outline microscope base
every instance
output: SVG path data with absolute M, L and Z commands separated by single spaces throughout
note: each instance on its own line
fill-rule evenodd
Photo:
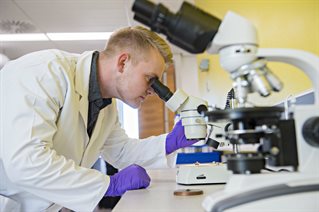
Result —
M 197 164 L 183 165 L 179 166 L 178 173 L 177 171 L 176 181 L 178 184 L 187 185 L 210 184 L 219 184 L 226 183 L 229 178 L 231 174 L 231 172 L 227 170 L 227 168 L 226 164 L 216 163 L 206 163 L 204 164 Z
M 232 175 L 223 191 L 214 193 L 204 198 L 202 205 L 206 211 L 288 211 L 319 211 L 319 204 L 317 200 L 319 197 L 319 178 L 315 176 L 312 176 L 299 173 L 262 173 L 264 174 L 244 175 Z

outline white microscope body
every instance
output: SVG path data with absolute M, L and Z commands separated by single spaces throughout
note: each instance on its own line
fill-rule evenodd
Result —
M 260 145 L 256 152 L 248 153 L 241 152 L 234 148 L 234 154 L 229 154 L 227 160 L 227 168 L 233 172 L 224 190 L 207 196 L 202 204 L 206 211 L 319 211 L 319 57 L 303 51 L 287 49 L 258 49 L 256 29 L 248 20 L 232 12 L 227 13 L 222 22 L 217 18 L 184 1 L 178 13 L 174 14 L 161 4 L 156 5 L 146 0 L 135 0 L 133 8 L 135 19 L 151 27 L 154 31 L 165 34 L 170 42 L 192 53 L 201 53 L 205 50 L 212 54 L 219 54 L 222 67 L 229 72 L 232 79 L 238 108 L 223 110 L 215 110 L 204 112 L 206 123 L 209 125 L 219 120 L 230 120 L 233 128 L 225 133 L 225 137 L 236 147 L 237 145 L 256 144 Z M 247 100 L 249 93 L 257 92 L 262 96 L 267 97 L 273 91 L 280 91 L 282 87 L 281 82 L 266 66 L 267 61 L 273 61 L 287 63 L 299 68 L 312 80 L 316 102 L 312 105 L 295 106 L 290 117 L 282 117 L 284 111 L 283 107 L 252 107 Z M 279 172 L 274 168 L 286 169 L 287 165 L 293 171 Z M 273 169 L 273 172 L 263 171 L 267 168 Z
M 192 96 L 188 96 L 182 89 L 178 89 L 173 95 L 165 104 L 172 112 L 177 112 L 180 116 L 181 121 L 182 119 L 182 124 L 184 127 L 186 139 L 204 139 L 207 133 L 206 122 L 199 112 L 198 114 L 197 108 L 201 105 L 207 107 L 207 102 L 203 100 Z
M 281 83 L 269 70 L 266 66 L 266 61 L 274 61 L 287 63 L 297 67 L 306 73 L 313 83 L 315 98 L 315 104 L 311 105 L 295 106 L 293 113 L 294 118 L 299 162 L 299 166 L 297 171 L 290 172 L 274 173 L 264 172 L 257 174 L 233 174 L 230 178 L 224 190 L 207 196 L 203 202 L 202 205 L 206 211 L 270 211 L 274 210 L 279 211 L 319 211 L 319 154 L 318 141 L 314 144 L 305 141 L 303 130 L 306 121 L 312 118 L 319 119 L 319 57 L 303 51 L 286 49 L 258 49 L 258 47 L 255 28 L 246 20 L 239 16 L 230 12 L 225 17 L 216 35 L 208 52 L 213 54 L 217 52 L 220 56 L 220 61 L 223 68 L 230 73 L 234 82 L 233 86 L 235 90 L 237 99 L 240 107 L 246 107 L 247 93 L 258 92 L 263 96 L 268 96 L 271 89 L 276 91 L 281 89 Z M 314 130 L 319 130 L 318 125 Z
M 199 113 L 198 108 L 199 106 L 203 107 L 207 107 L 207 102 L 201 99 L 191 96 L 189 96 L 181 90 L 179 88 L 173 95 L 166 103 L 166 107 L 167 107 L 174 112 L 178 112 L 180 114 L 180 118 L 184 127 L 185 135 L 187 139 L 209 139 L 207 136 L 207 125 L 205 120 L 203 116 Z M 207 184 L 213 184 L 226 183 L 231 173 L 227 169 L 226 165 L 222 163 L 194 163 L 196 164 L 180 165 L 178 169 L 176 177 L 176 183 L 186 185 Z M 213 136 L 211 133 L 209 136 Z

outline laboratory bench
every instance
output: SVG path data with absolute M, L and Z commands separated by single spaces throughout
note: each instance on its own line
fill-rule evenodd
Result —
M 146 189 L 135 190 L 126 192 L 112 211 L 116 212 L 131 211 L 145 212 L 154 211 L 161 211 L 165 212 L 176 211 L 204 211 L 201 205 L 205 197 L 206 196 L 212 193 L 223 189 L 225 185 L 224 184 L 208 185 L 190 185 L 192 186 L 178 185 L 176 182 L 176 173 L 177 169 L 163 169 L 159 170 L 149 170 L 148 173 L 151 178 L 151 182 L 150 186 Z M 199 189 L 203 191 L 203 195 L 189 196 L 175 196 L 173 192 L 178 189 Z

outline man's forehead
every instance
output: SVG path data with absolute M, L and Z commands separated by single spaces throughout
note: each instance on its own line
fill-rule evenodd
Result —
M 163 75 L 163 74 L 166 70 L 167 67 L 163 58 L 163 57 L 159 56 L 161 57 L 153 57 L 153 60 L 151 64 L 152 64 L 152 70 L 150 70 L 152 74 L 153 74 L 159 77 Z

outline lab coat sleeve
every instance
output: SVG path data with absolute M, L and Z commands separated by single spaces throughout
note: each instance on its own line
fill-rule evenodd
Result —
M 120 126 L 119 122 L 117 121 L 112 132 L 105 142 L 104 147 L 102 153 L 103 158 L 109 163 L 115 167 L 121 169 L 126 167 L 132 164 L 137 164 L 147 169 L 167 168 L 174 167 L 176 163 L 176 152 L 169 155 L 166 155 L 165 147 L 165 143 L 167 134 L 163 134 L 158 136 L 153 136 L 143 139 L 135 139 L 129 138 L 125 132 Z
M 18 69 L 22 69 L 15 75 L 2 75 L 1 82 L 3 87 L 1 96 L 3 97 L 2 111 L 3 117 L 1 124 L 5 124 L 3 133 L 1 138 L 2 148 L 1 154 L 5 170 L 9 178 L 16 186 L 41 198 L 76 211 L 93 211 L 94 208 L 105 193 L 109 184 L 109 178 L 95 170 L 82 167 L 75 164 L 73 160 L 68 159 L 63 156 L 58 154 L 53 148 L 52 140 L 57 129 L 56 124 L 59 115 L 59 111 L 63 106 L 64 100 L 69 84 L 62 67 L 53 62 L 45 65 L 41 65 L 33 63 L 22 66 L 20 68 L 18 64 L 7 68 Z

